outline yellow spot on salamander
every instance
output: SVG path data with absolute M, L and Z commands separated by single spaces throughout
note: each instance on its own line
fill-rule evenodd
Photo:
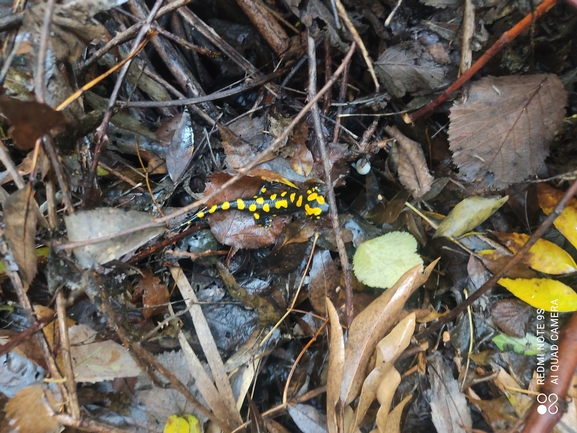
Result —
M 270 196 L 270 200 L 272 201 L 276 200 L 277 196 L 277 194 L 273 194 Z
M 270 212 L 270 208 L 269 203 L 264 203 L 263 207 L 262 205 L 262 210 L 267 213 Z
M 288 192 L 286 191 L 282 192 L 281 195 L 280 193 L 281 197 L 285 197 L 286 196 Z
M 321 205 L 325 204 L 325 199 L 322 195 L 318 195 L 317 199 L 316 199 L 319 204 Z
M 231 205 L 230 206 L 230 202 L 226 201 L 222 203 L 221 208 L 222 210 L 226 210 L 230 209 Z
M 276 209 L 287 208 L 288 208 L 288 202 L 285 198 L 284 200 L 279 200 L 274 203 Z
M 262 197 L 257 197 L 256 199 L 256 203 L 260 205 L 263 205 L 264 201 L 264 198 Z
M 253 204 L 250 204 L 249 209 L 250 212 L 253 212 L 257 210 L 257 207 L 255 203 L 251 203 Z
M 255 220 L 256 220 L 260 219 L 260 215 L 258 213 L 254 213 L 253 216 Z
M 199 218 L 201 218 L 201 219 L 205 217 L 205 212 L 201 211 L 202 212 L 198 212 L 196 216 Z
M 239 199 L 236 200 L 237 205 L 237 209 L 240 210 L 244 210 L 246 206 L 244 200 L 239 198 Z
M 300 194 L 296 203 L 296 206 L 300 208 L 302 206 L 303 202 L 303 196 L 301 195 Z
M 217 211 L 218 209 L 218 205 L 213 205 L 209 210 L 208 212 L 211 214 Z
M 307 201 L 312 202 L 310 201 L 315 201 L 319 195 L 315 192 L 312 193 L 307 196 Z
M 291 203 L 294 203 L 296 197 L 296 193 L 294 192 L 290 194 L 290 199 Z
M 308 216 L 320 216 L 322 212 L 322 209 L 318 207 L 312 207 L 307 204 L 305 204 L 305 214 Z

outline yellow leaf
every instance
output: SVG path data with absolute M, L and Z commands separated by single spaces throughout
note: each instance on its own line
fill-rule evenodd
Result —
M 166 422 L 164 428 L 163 433 L 201 433 L 202 431 L 200 427 L 199 420 L 192 415 L 188 415 L 180 416 L 174 414 L 169 417 Z
M 455 206 L 455 207 L 439 225 L 437 230 L 433 237 L 458 237 L 468 232 L 486 220 L 508 200 L 508 196 L 501 198 L 489 198 L 476 196 L 465 199 Z
M 577 265 L 570 255 L 554 243 L 540 238 L 530 249 L 528 254 L 524 262 L 533 269 L 540 272 L 556 275 L 567 274 L 577 272 Z M 506 233 L 496 232 L 495 235 L 511 252 L 516 253 L 523 247 L 530 237 L 529 235 L 518 233 Z
M 549 312 L 571 312 L 577 310 L 577 293 L 570 287 L 560 282 L 555 280 L 535 278 L 533 279 L 516 279 L 502 278 L 497 282 L 504 287 L 517 297 L 535 308 L 539 308 Z
M 554 221 L 554 225 L 573 246 L 577 248 L 577 200 L 571 199 L 563 211 Z M 537 188 L 539 205 L 545 214 L 549 215 L 553 210 L 559 200 L 563 197 L 564 193 L 561 191 L 544 184 L 539 184 Z

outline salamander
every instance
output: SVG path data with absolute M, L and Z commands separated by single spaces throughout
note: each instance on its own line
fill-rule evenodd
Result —
M 260 189 L 259 194 L 249 198 L 239 198 L 235 200 L 227 201 L 208 207 L 196 213 L 188 222 L 188 225 L 195 220 L 200 219 L 220 211 L 237 210 L 251 213 L 257 224 L 269 227 L 271 223 L 271 217 L 279 215 L 289 215 L 301 211 L 307 216 L 318 219 L 328 212 L 328 204 L 327 204 L 321 188 L 317 185 L 310 186 L 306 190 L 294 189 L 277 193 L 272 193 L 268 194 L 266 185 Z

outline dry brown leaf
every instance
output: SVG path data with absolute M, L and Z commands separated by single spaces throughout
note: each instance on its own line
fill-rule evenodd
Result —
M 406 405 L 411 399 L 413 395 L 407 395 L 401 402 L 397 404 L 393 410 L 388 413 L 383 423 L 382 424 L 380 414 L 382 407 L 377 414 L 376 422 L 379 429 L 377 431 L 380 433 L 401 433 L 401 423 L 403 419 L 403 410 Z
M 76 382 L 88 382 L 92 383 L 124 377 L 135 377 L 139 375 L 141 371 L 127 349 L 123 346 L 110 340 L 104 341 L 96 341 L 97 333 L 86 325 L 76 325 L 69 328 L 70 348 Z
M 395 286 L 386 291 L 355 318 L 349 330 L 349 335 L 345 349 L 345 364 L 340 394 L 341 403 L 346 404 L 351 402 L 357 397 L 365 377 L 365 370 L 377 344 L 384 336 L 388 330 L 394 326 L 407 299 L 416 289 L 426 281 L 439 259 L 433 262 L 421 273 L 421 265 L 416 266 L 404 274 Z
M 378 343 L 376 351 L 376 357 L 375 366 L 364 381 L 358 403 L 356 413 L 356 424 L 358 425 L 362 420 L 373 401 L 379 394 L 379 402 L 384 410 L 388 413 L 396 388 L 390 380 L 386 379 L 389 375 L 391 370 L 396 371 L 393 365 L 396 360 L 406 348 L 409 344 L 415 328 L 416 317 L 415 313 L 411 313 L 394 327 L 391 332 Z M 380 389 L 385 383 L 386 394 Z M 400 383 L 400 376 L 397 372 L 393 377 L 398 377 Z
M 11 432 L 26 433 L 59 433 L 62 429 L 61 425 L 53 419 L 47 406 L 49 405 L 52 412 L 59 413 L 60 406 L 51 392 L 40 384 L 36 384 L 22 389 L 6 404 L 5 409 L 6 416 L 10 419 Z
M 396 390 L 401 381 L 401 376 L 397 370 L 393 367 L 392 367 L 385 370 L 378 387 L 378 399 L 380 406 L 375 419 L 379 433 L 389 433 L 389 431 L 382 429 L 386 426 L 390 410 L 390 406 Z
M 316 312 L 324 315 L 326 310 L 325 303 L 326 296 L 334 302 L 337 298 L 337 294 L 336 290 L 339 285 L 341 275 L 335 262 L 331 256 L 330 251 L 326 250 L 317 250 L 314 255 L 310 270 L 309 299 Z
M 414 198 L 419 198 L 430 191 L 432 183 L 434 178 L 430 175 L 424 153 L 420 144 L 410 139 L 401 133 L 395 125 L 384 128 L 387 133 L 396 140 L 398 153 L 398 170 L 399 180 L 404 187 L 412 194 Z
M 170 295 L 167 287 L 165 284 L 161 284 L 161 280 L 150 271 L 146 269 L 142 271 L 144 277 L 139 281 L 135 287 L 135 292 L 142 292 L 142 300 L 144 308 L 143 313 L 144 318 L 148 319 L 153 316 L 162 313 L 167 307 L 167 305 L 170 300 Z
M 176 185 L 180 181 L 188 166 L 193 154 L 195 139 L 189 111 L 186 108 L 180 116 L 180 121 L 174 126 L 176 127 L 166 156 L 166 164 L 170 177 Z
M 452 370 L 446 365 L 442 355 L 436 352 L 429 364 L 428 370 L 431 383 L 430 398 L 431 413 L 432 419 L 437 431 L 449 433 L 465 433 L 471 431 L 472 423 L 470 411 L 465 396 L 461 393 L 458 381 L 454 379 Z
M 404 96 L 408 92 L 414 92 L 420 90 L 430 91 L 438 88 L 445 83 L 447 72 L 446 68 L 436 62 L 434 57 L 424 49 L 419 42 L 409 42 L 390 47 L 383 52 L 375 63 L 375 71 L 377 75 L 389 91 L 395 96 L 400 97 Z
M 450 118 L 449 139 L 454 161 L 460 169 L 461 177 L 468 182 L 493 174 L 494 179 L 487 178 L 488 185 L 499 189 L 538 174 L 544 166 L 544 161 L 549 152 L 550 143 L 563 124 L 567 94 L 560 79 L 555 75 L 542 74 L 526 76 L 486 77 L 471 85 L 467 100 L 461 103 L 455 103 L 451 111 Z
M 228 420 L 230 424 L 238 424 L 242 423 L 242 419 L 236 407 L 232 389 L 221 357 L 204 314 L 199 304 L 194 291 L 187 278 L 179 267 L 171 267 L 171 274 L 175 281 L 187 305 L 204 354 L 206 358 L 216 386 L 218 390 L 220 397 L 226 406 L 229 414 Z
M 327 428 L 329 433 L 336 433 L 338 430 L 337 417 L 335 409 L 339 399 L 345 355 L 344 342 L 344 338 L 337 311 L 329 298 L 326 298 L 326 305 L 330 322 L 330 344 L 328 369 L 329 373 L 327 379 Z
M 70 242 L 82 242 L 114 234 L 139 225 L 149 224 L 153 222 L 153 214 L 136 211 L 126 211 L 114 208 L 101 208 L 68 215 L 64 218 Z M 136 249 L 157 235 L 163 232 L 164 228 L 160 226 L 145 229 L 125 235 L 119 236 L 107 241 L 92 244 L 82 247 L 78 247 L 73 250 L 75 256 L 80 264 L 89 269 L 94 263 L 104 264 L 120 257 Z
M 302 404 L 295 404 L 297 405 L 288 404 L 288 412 L 297 426 L 298 426 L 301 431 L 309 433 L 326 433 L 326 422 L 323 415 L 313 406 Z
M 47 105 L 34 101 L 21 101 L 17 99 L 11 98 L 5 95 L 0 95 L 0 111 L 9 121 L 11 126 L 8 131 L 9 135 L 13 138 L 17 147 L 23 150 L 29 150 L 34 148 L 36 140 L 54 128 L 65 123 L 66 119 L 62 112 L 57 112 Z
M 35 253 L 36 217 L 33 206 L 37 206 L 32 194 L 32 190 L 25 188 L 10 195 L 4 204 L 5 238 L 12 252 L 14 259 L 20 269 L 22 279 L 29 284 L 33 279 L 37 272 L 37 258 Z

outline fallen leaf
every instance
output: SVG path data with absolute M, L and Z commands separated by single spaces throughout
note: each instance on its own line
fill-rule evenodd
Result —
M 457 204 L 439 225 L 437 230 L 432 238 L 445 237 L 458 237 L 468 232 L 486 220 L 504 204 L 508 199 L 508 195 L 502 198 L 494 197 L 488 197 L 474 196 L 466 199 Z
M 567 94 L 560 79 L 554 75 L 543 74 L 527 76 L 486 77 L 471 85 L 467 99 L 463 102 L 454 104 L 450 114 L 449 140 L 455 164 L 459 167 L 461 178 L 467 181 L 473 181 L 487 176 L 491 173 L 494 177 L 492 181 L 488 180 L 490 186 L 500 189 L 540 173 L 544 166 L 544 161 L 549 152 L 549 145 L 563 124 Z
M 568 203 L 559 216 L 555 220 L 553 224 L 574 247 L 577 248 L 577 230 L 574 229 L 577 227 L 577 200 L 572 198 Z M 564 195 L 562 191 L 553 188 L 545 184 L 541 183 L 537 185 L 538 200 L 539 205 L 545 214 L 549 215 Z
M 543 342 L 539 342 L 536 336 L 529 334 L 521 338 L 511 336 L 504 334 L 498 334 L 491 339 L 502 352 L 511 351 L 526 356 L 533 356 L 544 353 L 545 349 L 544 350 Z
M 173 182 L 177 184 L 188 167 L 193 154 L 195 139 L 191 121 L 191 117 L 188 109 L 185 109 L 181 115 L 167 152 L 166 159 L 166 165 L 170 176 Z
M 46 388 L 42 384 L 37 384 L 22 389 L 17 393 L 15 397 L 8 401 L 4 409 L 7 418 L 10 419 L 11 432 L 26 433 L 58 433 L 62 431 L 62 427 L 52 416 L 47 406 L 49 405 L 52 413 L 59 413 L 59 408 L 61 403 L 57 402 L 55 396 Z
M 555 244 L 544 239 L 539 239 L 530 249 L 526 257 L 523 261 L 534 270 L 548 274 L 559 275 L 577 272 L 577 265 L 571 256 L 564 250 Z M 494 232 L 493 234 L 513 253 L 517 253 L 525 244 L 529 240 L 530 236 L 522 233 L 510 233 Z
M 334 302 L 337 296 L 336 290 L 340 283 L 340 279 L 341 275 L 335 262 L 331 256 L 330 251 L 326 250 L 317 250 L 314 255 L 309 274 L 310 278 L 310 282 L 308 286 L 309 298 L 311 304 L 317 313 L 324 315 L 326 310 L 325 301 L 326 296 Z
M 390 406 L 400 379 L 400 375 L 393 365 L 397 359 L 408 346 L 413 335 L 415 327 L 415 314 L 411 313 L 395 326 L 392 331 L 377 344 L 375 365 L 363 383 L 356 411 L 356 418 L 355 425 L 358 426 L 366 414 L 369 407 L 379 393 L 379 402 L 384 410 L 388 414 Z M 395 386 L 391 379 L 390 374 L 393 369 L 396 373 L 393 377 L 398 377 L 398 381 Z M 380 389 L 385 384 L 386 392 Z M 384 418 L 382 414 L 381 421 Z
M 392 137 L 395 138 L 398 151 L 398 167 L 397 169 L 400 183 L 412 194 L 414 198 L 419 198 L 430 191 L 432 185 L 433 179 L 429 172 L 423 150 L 420 144 L 410 139 L 404 135 L 394 126 L 387 126 L 383 129 Z
M 558 281 L 544 278 L 522 279 L 501 278 L 498 283 L 509 291 L 518 298 L 536 308 L 551 312 L 570 312 L 577 311 L 577 293 L 570 287 Z
M 429 53 L 428 54 L 418 42 L 409 42 L 389 47 L 381 54 L 375 64 L 375 71 L 378 77 L 386 87 L 389 92 L 398 97 L 402 97 L 408 92 L 414 92 L 420 90 L 430 91 L 438 88 L 445 83 L 447 72 L 446 68 L 438 64 Z
M 66 119 L 63 113 L 56 111 L 47 105 L 34 101 L 23 101 L 9 97 L 5 95 L 0 95 L 0 112 L 7 118 L 11 125 L 8 131 L 9 135 L 13 138 L 17 147 L 23 150 L 29 150 L 34 148 L 36 140 L 43 136 L 52 129 L 65 123 Z
M 405 272 L 417 265 L 423 263 L 422 259 L 416 252 L 418 245 L 416 240 L 411 234 L 404 232 L 392 232 L 360 244 L 353 258 L 353 268 L 356 277 L 365 284 L 372 287 L 385 289 L 394 285 Z
M 533 310 L 528 304 L 518 299 L 512 298 L 510 299 L 502 299 L 496 303 L 491 312 L 492 319 L 495 325 L 506 333 L 512 336 L 521 338 L 525 336 L 526 330 L 528 326 Z
M 323 415 L 319 413 L 315 407 L 309 405 L 299 404 L 294 405 L 289 403 L 288 408 L 288 413 L 301 431 L 309 433 L 326 433 L 326 421 Z
M 338 417 L 335 409 L 338 402 L 345 359 L 344 337 L 337 311 L 328 297 L 326 298 L 326 306 L 330 322 L 330 335 L 329 358 L 328 363 L 330 373 L 327 378 L 327 425 L 329 433 L 336 433 L 338 430 Z
M 386 418 L 383 424 L 380 414 L 382 407 L 380 408 L 376 418 L 376 423 L 379 428 L 378 432 L 395 433 L 401 433 L 401 424 L 403 420 L 403 411 L 407 403 L 412 399 L 412 395 L 407 395 L 403 400 L 396 405 L 394 409 L 390 412 Z M 376 433 L 375 431 L 370 433 Z
M 340 394 L 341 403 L 348 404 L 356 398 L 360 390 L 365 377 L 365 370 L 376 346 L 386 333 L 397 321 L 398 316 L 409 296 L 420 286 L 425 282 L 437 263 L 438 259 L 433 262 L 421 273 L 421 265 L 416 266 L 405 273 L 395 286 L 387 290 L 360 313 L 353 321 L 349 330 L 349 334 L 345 349 L 345 364 Z
M 429 392 L 432 420 L 438 432 L 465 433 L 470 432 L 472 427 L 472 420 L 466 397 L 461 393 L 459 383 L 453 377 L 452 369 L 446 365 L 442 355 L 438 352 L 435 353 L 430 361 L 428 367 L 431 388 Z
M 142 372 L 136 363 L 132 358 L 127 348 L 119 344 L 109 340 L 105 341 L 96 341 L 97 333 L 86 325 L 77 325 L 69 327 L 70 350 L 76 382 L 89 382 L 91 383 L 125 377 L 136 377 Z
M 68 237 L 71 242 L 82 242 L 117 233 L 135 226 L 153 223 L 153 216 L 148 213 L 136 211 L 128 211 L 112 208 L 102 208 L 63 216 L 68 233 Z M 164 227 L 160 226 L 145 229 L 105 241 L 81 247 L 74 248 L 73 252 L 79 263 L 86 268 L 92 267 L 95 263 L 104 264 L 119 258 L 141 246 L 164 231 Z
M 5 237 L 15 260 L 20 270 L 22 279 L 28 284 L 32 282 L 37 272 L 37 260 L 35 248 L 36 223 L 37 219 L 33 206 L 37 206 L 35 200 L 32 196 L 32 190 L 28 188 L 24 188 L 15 192 L 9 196 L 4 205 Z
M 170 295 L 167 287 L 165 284 L 161 284 L 161 279 L 157 277 L 150 271 L 146 269 L 142 270 L 143 278 L 139 281 L 135 287 L 135 293 L 142 293 L 143 313 L 143 317 L 147 319 L 162 312 L 167 309 L 167 306 L 170 300 Z

